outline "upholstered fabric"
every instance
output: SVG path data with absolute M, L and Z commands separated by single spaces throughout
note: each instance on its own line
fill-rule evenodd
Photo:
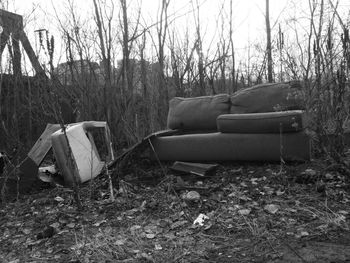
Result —
M 151 141 L 158 158 L 163 161 L 280 161 L 281 156 L 286 161 L 301 161 L 310 159 L 310 141 L 307 135 L 303 132 L 279 134 L 278 133 L 270 134 L 253 134 L 231 133 L 216 133 L 189 134 L 168 136 L 160 137 L 154 137 Z
M 236 114 L 247 113 L 251 113 L 272 112 L 276 111 L 297 110 L 303 109 L 302 96 L 301 89 L 301 85 L 296 82 L 294 83 L 278 83 L 262 84 L 254 86 L 244 89 L 238 91 L 231 96 L 231 106 L 230 113 Z
M 216 130 L 216 118 L 220 115 L 229 113 L 230 109 L 230 97 L 226 94 L 222 94 L 214 96 L 207 96 L 191 98 L 183 98 L 175 97 L 170 101 L 167 125 L 169 129 L 196 130 Z
M 294 111 L 273 112 L 261 113 L 233 114 L 226 114 L 218 116 L 217 123 L 218 131 L 224 133 L 275 133 L 296 132 L 300 131 L 304 128 L 305 124 L 305 119 L 303 111 L 299 110 Z

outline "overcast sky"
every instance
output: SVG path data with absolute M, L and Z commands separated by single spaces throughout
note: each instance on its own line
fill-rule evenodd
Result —
M 253 38 L 260 32 L 265 30 L 264 18 L 265 4 L 265 0 L 233 0 L 234 34 L 237 46 L 243 46 L 248 37 Z M 65 8 L 67 4 L 67 0 L 57 0 L 53 1 L 47 0 L 13 0 L 13 6 L 9 8 L 28 18 L 28 24 L 27 29 L 29 34 L 33 32 L 29 32 L 36 27 L 41 28 L 46 28 L 52 31 L 56 27 L 52 23 L 55 19 L 55 8 L 58 14 L 65 12 Z M 216 21 L 223 1 L 228 8 L 230 0 L 198 0 L 201 4 L 200 14 L 202 22 L 203 31 L 209 32 L 206 34 L 212 34 L 216 26 Z M 177 20 L 177 25 L 188 23 L 188 16 L 192 17 L 192 15 L 186 15 L 192 7 L 189 0 L 173 0 L 170 5 L 169 12 L 171 14 L 175 13 L 180 16 Z M 157 17 L 158 5 L 162 0 L 139 0 L 142 10 L 142 14 L 145 19 L 149 21 L 156 21 Z M 291 7 L 287 0 L 270 0 L 270 14 L 272 23 Z M 91 16 L 93 11 L 92 6 L 92 0 L 72 0 L 81 11 L 80 16 Z M 138 8 L 138 1 L 132 0 L 129 6 L 130 10 Z
M 8 7 L 9 11 L 15 12 L 24 16 L 26 24 L 25 30 L 35 50 L 38 46 L 36 38 L 33 30 L 44 28 L 50 31 L 55 37 L 57 43 L 59 43 L 60 35 L 58 29 L 57 17 L 64 20 L 67 8 L 68 0 L 12 0 Z M 233 37 L 236 51 L 240 56 L 245 56 L 248 46 L 257 43 L 264 43 L 265 31 L 265 0 L 233 0 L 233 15 L 234 19 L 233 24 Z M 288 20 L 301 24 L 307 25 L 308 5 L 308 0 L 270 0 L 270 18 L 273 29 L 273 34 L 277 32 L 278 24 L 276 21 L 281 22 L 283 30 L 287 30 L 288 26 Z M 204 39 L 204 46 L 209 46 L 217 36 L 217 21 L 222 3 L 226 5 L 226 12 L 228 13 L 229 0 L 198 0 L 201 4 L 200 15 L 201 19 L 201 23 Z M 174 14 L 178 17 L 175 22 L 177 28 L 186 27 L 193 28 L 193 14 L 189 14 L 189 10 L 192 8 L 190 0 L 172 0 L 169 10 L 169 14 Z M 149 24 L 157 20 L 158 5 L 162 0 L 130 0 L 128 9 L 130 13 L 136 10 L 140 4 L 144 21 Z M 93 0 L 71 0 L 75 4 L 78 15 L 83 20 L 93 17 Z M 345 15 L 349 12 L 350 4 L 350 0 L 340 0 L 341 11 Z M 117 9 L 119 1 L 115 0 Z M 290 18 L 296 18 L 296 22 Z

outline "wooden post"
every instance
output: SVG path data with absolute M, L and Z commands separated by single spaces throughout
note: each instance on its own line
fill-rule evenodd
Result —
M 11 32 L 12 34 L 12 41 L 14 56 L 13 67 L 14 75 L 21 74 L 21 56 L 19 42 L 21 42 L 25 51 L 27 54 L 33 67 L 37 74 L 44 74 L 44 71 L 40 64 L 30 43 L 23 29 L 23 17 L 20 15 L 3 10 L 0 9 L 0 24 L 3 29 L 0 39 L 0 56 L 1 56 L 6 45 L 9 39 Z

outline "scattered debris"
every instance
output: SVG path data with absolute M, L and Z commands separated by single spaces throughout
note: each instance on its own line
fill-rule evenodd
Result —
M 51 166 L 39 167 L 38 174 L 39 179 L 44 182 L 50 183 L 54 182 L 54 176 L 58 174 L 58 172 L 55 165 L 49 165 Z
M 65 186 L 72 186 L 73 176 L 78 176 L 78 182 L 82 183 L 92 179 L 100 174 L 106 163 L 110 163 L 114 159 L 114 155 L 108 126 L 106 122 L 87 121 L 84 122 L 69 124 L 65 127 L 65 132 L 63 132 L 59 124 L 47 124 L 46 128 L 29 152 L 24 160 L 8 174 L 8 178 L 4 181 L 0 181 L 1 184 L 8 183 L 7 181 L 13 182 L 10 186 L 17 188 L 17 182 L 19 192 L 23 193 L 29 189 L 37 178 L 48 183 L 56 182 L 60 183 L 62 180 L 56 181 L 55 177 L 59 173 L 64 179 Z M 39 167 L 52 148 L 56 164 L 48 166 Z M 73 168 L 67 165 L 69 158 L 73 158 L 75 163 Z M 6 189 L 9 194 L 17 192 L 17 189 Z
M 205 221 L 210 219 L 209 218 L 207 215 L 200 213 L 202 214 L 199 214 L 197 218 L 194 220 L 193 224 L 194 226 L 198 225 L 199 226 L 204 226 Z
M 207 176 L 215 171 L 215 169 L 219 166 L 216 164 L 206 164 L 198 163 L 184 162 L 176 161 L 170 168 L 170 169 L 181 172 L 189 173 L 194 175 L 203 176 Z
M 118 189 L 122 186 L 125 191 L 117 193 L 115 202 L 101 202 L 108 199 L 109 192 L 107 177 L 97 177 L 92 184 L 85 184 L 81 186 L 86 213 L 77 213 L 72 201 L 71 190 L 59 187 L 35 193 L 5 207 L 0 207 L 0 241 L 2 245 L 0 256 L 8 262 L 18 259 L 22 262 L 35 261 L 84 262 L 116 261 L 125 262 L 145 261 L 150 262 L 231 262 L 233 258 L 238 262 L 300 262 L 293 250 L 308 260 L 306 249 L 316 257 L 321 256 L 318 247 L 323 251 L 333 249 L 334 244 L 347 244 L 350 239 L 349 192 L 346 188 L 336 186 L 344 180 L 339 174 L 334 172 L 334 180 L 327 181 L 327 204 L 317 191 L 314 184 L 297 184 L 292 177 L 305 171 L 305 164 L 286 167 L 286 177 L 275 176 L 270 172 L 278 170 L 279 165 L 261 165 L 241 164 L 241 172 L 232 174 L 236 166 L 229 167 L 223 166 L 218 169 L 214 177 L 201 177 L 201 182 L 183 177 L 183 183 L 187 188 L 202 186 L 203 190 L 164 191 L 174 186 L 176 179 L 172 174 L 160 177 L 157 186 L 146 183 L 132 184 L 126 181 L 115 185 Z M 349 245 L 341 245 L 337 255 L 330 253 L 325 260 L 316 262 L 342 261 L 350 260 Z M 163 174 L 163 169 L 155 164 L 151 167 L 146 164 L 138 168 L 151 169 L 154 175 Z M 196 196 L 195 201 L 187 201 L 182 196 Z M 312 164 L 306 164 L 316 171 L 324 171 Z M 318 246 L 310 247 L 310 242 L 321 241 Z M 97 192 L 92 199 L 88 198 L 92 190 Z M 326 233 L 328 243 L 323 242 Z
M 155 250 L 161 250 L 164 248 L 159 244 L 155 244 Z

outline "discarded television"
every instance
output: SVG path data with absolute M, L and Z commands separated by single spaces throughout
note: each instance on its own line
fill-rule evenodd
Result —
M 105 165 L 112 161 L 114 157 L 109 128 L 106 122 L 98 121 L 87 121 L 65 125 L 65 130 L 64 132 L 59 124 L 47 124 L 46 128 L 22 162 L 19 166 L 19 177 L 8 178 L 14 181 L 14 186 L 19 178 L 19 188 L 20 192 L 25 192 L 35 180 L 38 176 L 42 181 L 49 182 L 56 181 L 56 177 L 57 170 L 63 179 L 66 186 L 72 186 L 74 182 L 74 177 L 78 184 L 85 182 L 94 178 L 101 173 Z M 54 165 L 50 166 L 41 167 L 43 161 L 52 148 Z
M 65 132 L 61 129 L 55 132 L 51 136 L 51 140 L 53 152 L 56 159 L 56 164 L 64 179 L 66 185 L 72 186 L 76 177 L 77 183 L 82 183 L 91 180 L 101 173 L 107 162 L 114 158 L 113 153 L 109 129 L 106 122 L 97 122 L 91 121 L 89 122 L 85 122 L 70 124 L 66 127 Z

